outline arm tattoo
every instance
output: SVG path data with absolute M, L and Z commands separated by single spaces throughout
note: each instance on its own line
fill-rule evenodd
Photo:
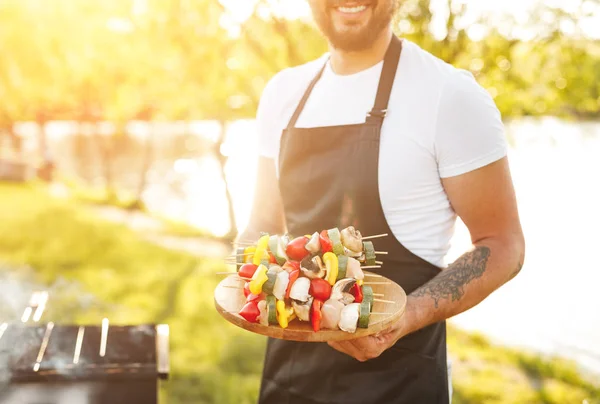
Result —
M 414 296 L 430 296 L 435 302 L 435 307 L 438 308 L 438 304 L 441 299 L 451 298 L 453 302 L 459 300 L 464 294 L 464 286 L 473 280 L 481 277 L 485 271 L 488 259 L 491 253 L 489 248 L 484 246 L 479 246 L 475 250 L 465 254 L 456 261 L 446 270 L 442 272 L 427 283 L 411 294 Z

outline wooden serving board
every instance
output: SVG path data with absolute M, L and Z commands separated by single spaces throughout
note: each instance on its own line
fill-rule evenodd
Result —
M 301 321 L 295 318 L 285 330 L 277 325 L 264 326 L 258 323 L 250 323 L 237 314 L 244 305 L 246 300 L 243 294 L 243 287 L 245 282 L 235 275 L 231 275 L 221 281 L 215 289 L 214 298 L 216 309 L 225 319 L 237 326 L 250 331 L 270 337 L 287 340 L 310 342 L 320 342 L 349 340 L 374 334 L 385 329 L 393 323 L 400 319 L 405 310 L 407 298 L 405 291 L 399 285 L 385 277 L 381 278 L 369 277 L 367 282 L 390 282 L 384 285 L 379 284 L 371 285 L 374 293 L 385 295 L 377 298 L 396 302 L 394 303 L 374 302 L 372 312 L 393 313 L 389 315 L 371 315 L 368 329 L 357 328 L 356 333 L 350 333 L 339 330 L 322 330 L 318 332 L 314 332 L 310 323 Z M 226 286 L 238 286 L 238 289 Z

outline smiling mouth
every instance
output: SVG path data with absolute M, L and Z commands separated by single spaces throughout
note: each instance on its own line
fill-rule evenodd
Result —
M 356 2 L 349 2 L 335 7 L 334 7 L 337 11 L 346 14 L 356 14 L 360 13 L 364 11 L 368 8 L 370 4 L 363 4 Z
M 362 11 L 366 10 L 367 6 L 365 5 L 360 5 L 358 6 L 351 6 L 353 7 L 343 6 L 337 7 L 337 11 L 338 10 L 344 13 L 358 13 Z

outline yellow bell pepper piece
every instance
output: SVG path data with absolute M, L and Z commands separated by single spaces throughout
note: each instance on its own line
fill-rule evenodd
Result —
M 362 286 L 364 281 L 361 279 L 362 280 L 357 280 L 356 283 L 360 286 Z
M 249 284 L 249 289 L 253 294 L 258 295 L 262 292 L 262 287 L 268 279 L 266 266 L 260 265 L 255 272 Z
M 256 249 L 256 247 L 254 246 L 250 246 L 244 249 L 244 263 L 251 263 L 253 260 L 253 254 L 255 253 Z
M 330 285 L 333 286 L 335 285 L 338 274 L 338 259 L 336 255 L 332 252 L 326 252 L 323 256 L 323 260 L 326 266 L 327 270 L 327 280 Z
M 289 306 L 286 306 L 284 300 L 278 300 L 276 304 L 277 312 L 277 319 L 279 324 L 283 329 L 287 328 L 289 324 L 296 316 L 293 307 Z
M 268 253 L 268 249 L 269 235 L 263 235 L 259 240 L 257 244 L 252 263 L 257 266 L 260 265 L 262 259 L 269 259 Z

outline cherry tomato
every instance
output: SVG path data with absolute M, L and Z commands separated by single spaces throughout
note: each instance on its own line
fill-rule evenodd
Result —
M 306 237 L 302 236 L 303 237 L 298 237 L 291 241 L 289 243 L 286 248 L 286 254 L 291 260 L 300 261 L 310 253 L 305 247 L 308 241 L 309 241 Z
M 332 288 L 328 281 L 318 278 L 316 279 L 312 279 L 311 282 L 309 292 L 311 296 L 324 302 L 328 300 L 332 292 Z

